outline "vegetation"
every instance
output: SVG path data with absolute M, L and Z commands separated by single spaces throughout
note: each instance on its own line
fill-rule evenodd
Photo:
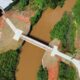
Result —
M 75 19 L 77 30 L 77 31 L 80 35 L 80 0 L 77 0 L 76 3 L 76 4 L 73 9 L 72 11 L 74 12 L 72 12 Z
M 15 73 L 16 67 L 18 63 L 19 53 L 18 55 L 17 51 L 10 50 L 10 51 L 0 54 L 0 80 L 15 80 Z
M 33 26 L 37 23 L 41 16 L 44 9 L 48 8 L 46 7 L 56 8 L 58 5 L 63 6 L 65 0 L 19 0 L 19 2 L 16 7 L 19 7 L 17 8 L 21 11 L 24 10 L 27 5 L 29 4 L 30 6 L 28 7 L 30 7 L 36 12 L 34 16 L 35 17 L 31 17 L 31 26 Z
M 59 79 L 57 80 L 77 80 L 77 76 L 76 71 L 73 67 L 67 65 L 61 62 L 60 64 L 60 68 Z
M 19 8 L 20 11 L 24 10 L 27 4 L 28 5 L 29 4 L 29 0 L 20 0 L 18 4 Z
M 50 4 L 49 2 L 51 8 L 55 8 L 59 5 L 61 7 L 63 7 L 65 0 L 50 0 Z
M 41 9 L 42 10 L 46 7 L 47 3 L 48 0 L 32 0 L 34 1 L 30 1 L 30 5 L 33 10 L 36 10 Z
M 48 80 L 48 73 L 47 69 L 44 69 L 42 65 L 41 65 L 37 74 L 37 80 Z
M 75 49 L 74 43 L 75 39 L 75 36 L 76 28 L 73 21 L 73 17 L 69 14 L 65 13 L 60 21 L 55 25 L 50 34 L 51 35 L 51 39 L 57 38 L 61 40 L 62 44 L 62 48 L 63 50 L 67 48 L 70 53 L 74 53 Z
M 32 8 L 36 10 L 37 9 L 43 9 L 43 10 L 47 7 L 56 8 L 58 5 L 62 7 L 64 4 L 65 0 L 33 0 L 31 3 Z
M 36 13 L 34 17 L 31 17 L 31 23 L 33 27 L 36 23 L 37 23 L 41 16 L 44 9 L 45 9 L 49 6 L 52 8 L 56 8 L 58 5 L 63 6 L 65 0 L 32 0 L 34 1 L 31 0 L 30 3 L 33 10 L 36 10 Z
M 42 10 L 38 10 L 35 15 L 36 16 L 31 17 L 30 21 L 31 19 L 31 25 L 33 26 L 37 23 L 41 16 L 43 11 Z
M 73 9 L 73 15 L 75 18 L 78 24 L 80 24 L 80 0 L 77 0 L 76 3 L 76 4 Z

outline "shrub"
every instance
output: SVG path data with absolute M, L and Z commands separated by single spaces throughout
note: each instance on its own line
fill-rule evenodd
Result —
M 78 24 L 80 24 L 80 0 L 77 0 L 76 3 L 76 4 L 73 9 L 73 14 Z
M 61 40 L 62 44 L 62 49 L 65 50 L 63 49 L 68 48 L 68 51 L 72 53 L 74 52 L 75 48 L 74 44 L 75 38 L 76 28 L 73 22 L 73 18 L 70 16 L 72 15 L 70 15 L 66 13 L 65 13 L 60 21 L 55 25 L 50 34 L 51 35 L 51 39 L 57 38 Z
M 50 6 L 51 8 L 55 8 L 59 5 L 61 7 L 63 7 L 65 0 L 50 0 Z
M 41 65 L 37 74 L 37 80 L 48 80 L 48 73 L 47 69 L 44 69 L 42 65 Z
M 23 8 L 27 7 L 25 6 L 29 4 L 29 0 L 20 0 L 18 5 L 19 7 L 20 12 L 21 11 L 25 9 Z
M 63 6 L 65 2 L 65 0 L 60 0 L 58 4 L 60 7 L 64 7 Z
M 77 75 L 76 71 L 73 67 L 69 66 L 64 63 L 63 64 L 61 61 L 60 66 L 59 79 L 57 80 L 77 80 Z
M 46 9 L 46 7 L 51 6 L 51 8 L 56 7 L 57 7 L 58 3 L 60 4 L 58 5 L 62 4 L 63 1 L 66 1 L 64 0 L 32 0 L 34 1 L 30 2 L 32 7 L 32 9 L 37 10 L 37 11 L 34 17 L 31 17 L 31 21 L 32 27 L 37 23 L 41 16 L 44 9 Z
M 33 10 L 39 10 L 39 9 L 43 10 L 48 6 L 49 2 L 49 0 L 32 0 L 34 1 L 30 1 L 30 5 Z
M 11 50 L 10 51 L 0 54 L 0 80 L 15 80 L 15 73 L 16 67 L 18 63 L 19 54 L 15 51 Z
M 42 10 L 38 10 L 35 15 L 36 16 L 31 17 L 30 21 L 31 19 L 31 25 L 33 26 L 37 23 L 40 18 L 42 14 Z
M 76 48 L 75 47 L 75 42 L 76 30 L 77 29 L 74 23 L 74 22 L 73 20 L 70 26 L 72 27 L 69 27 L 69 28 L 67 36 L 67 43 L 68 51 L 71 53 L 75 53 Z

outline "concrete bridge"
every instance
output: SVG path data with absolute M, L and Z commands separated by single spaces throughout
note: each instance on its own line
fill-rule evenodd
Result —
M 51 56 L 53 56 L 57 55 L 65 59 L 74 64 L 78 72 L 80 78 L 80 61 L 75 59 L 76 58 L 73 58 L 59 51 L 57 46 L 54 46 L 54 48 L 51 48 L 51 47 L 44 44 L 40 42 L 29 37 L 22 34 L 23 31 L 16 28 L 12 22 L 7 18 L 4 16 L 3 17 L 3 18 L 5 21 L 10 27 L 15 34 L 13 38 L 13 39 L 19 41 L 17 40 L 21 39 L 30 43 L 45 50 L 45 51 L 49 51 L 47 50 L 51 51 Z

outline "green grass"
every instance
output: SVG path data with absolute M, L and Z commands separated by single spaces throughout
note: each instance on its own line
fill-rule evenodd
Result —
M 65 13 L 62 18 L 54 27 L 51 31 L 50 36 L 51 34 L 51 39 L 59 38 L 57 39 L 61 40 L 62 44 L 62 48 L 63 50 L 67 48 L 68 50 L 68 52 L 73 53 L 74 53 L 75 49 L 74 43 L 75 39 L 75 36 L 76 28 L 73 21 L 73 17 L 69 14 Z
M 10 50 L 10 51 L 0 54 L 0 80 L 15 80 L 15 75 L 16 67 L 18 63 L 19 55 L 17 51 Z

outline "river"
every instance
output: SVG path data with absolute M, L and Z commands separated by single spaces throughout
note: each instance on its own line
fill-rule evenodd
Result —
M 22 50 L 20 56 L 19 64 L 17 68 L 16 76 L 17 80 L 36 80 L 37 72 L 41 63 L 42 58 L 45 51 L 33 45 L 26 42 L 22 48 Z M 75 0 L 66 0 L 66 2 L 63 8 L 58 7 L 55 9 L 54 10 L 49 8 L 43 12 L 42 16 L 38 22 L 34 27 L 30 35 L 35 37 L 45 42 L 49 43 L 51 41 L 50 36 L 50 32 L 53 27 L 61 18 L 65 11 L 71 11 L 72 8 L 75 3 Z

